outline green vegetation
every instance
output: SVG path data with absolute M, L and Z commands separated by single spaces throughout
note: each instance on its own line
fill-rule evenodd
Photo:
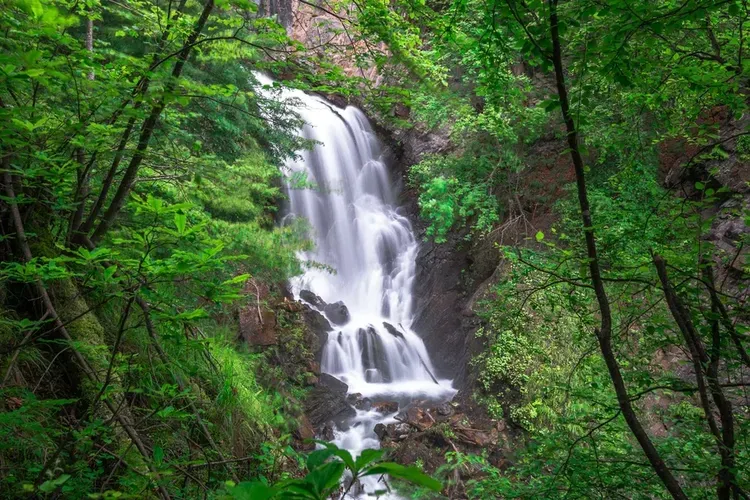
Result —
M 476 395 L 494 419 L 504 418 L 524 431 L 526 446 L 518 446 L 509 471 L 453 455 L 447 464 L 446 480 L 472 498 L 665 498 L 745 498 L 750 490 L 746 380 L 747 358 L 746 260 L 747 230 L 717 237 L 717 224 L 731 220 L 746 228 L 748 216 L 747 156 L 748 6 L 743 2 L 504 1 L 469 2 L 358 2 L 362 35 L 385 43 L 393 57 L 373 58 L 405 97 L 416 125 L 450 140 L 449 153 L 426 157 L 409 172 L 431 237 L 441 243 L 452 230 L 468 225 L 472 241 L 498 245 L 501 275 L 478 308 L 485 324 L 477 331 L 486 348 L 474 359 Z M 456 480 L 458 473 L 474 468 L 480 479 Z
M 2 196 L 0 376 L 0 497 L 41 496 L 73 498 L 220 497 L 248 498 L 246 481 L 280 482 L 277 490 L 267 486 L 265 497 L 323 498 L 339 486 L 344 467 L 341 461 L 322 463 L 333 454 L 346 459 L 346 451 L 317 452 L 308 457 L 306 479 L 304 462 L 289 445 L 299 408 L 304 384 L 297 376 L 272 386 L 262 382 L 271 376 L 271 353 L 253 353 L 237 344 L 238 312 L 261 299 L 245 289 L 253 279 L 278 284 L 301 270 L 295 253 L 307 247 L 298 227 L 275 227 L 274 216 L 281 194 L 280 166 L 308 143 L 296 135 L 301 120 L 270 90 L 263 91 L 252 72 L 293 64 L 299 47 L 275 21 L 257 16 L 252 2 L 87 2 L 12 0 L 2 3 L 0 51 L 0 156 L 2 160 Z M 381 472 L 435 487 L 435 481 L 372 456 L 346 465 L 357 476 Z M 301 341 L 300 319 L 290 313 L 280 324 L 295 342 L 288 345 L 301 360 L 313 357 Z
M 261 89 L 253 70 L 284 75 L 300 88 L 357 97 L 389 127 L 437 134 L 448 146 L 423 158 L 407 172 L 430 237 L 440 244 L 462 227 L 470 243 L 489 242 L 497 247 L 500 271 L 478 304 L 483 350 L 472 360 L 476 397 L 494 420 L 505 420 L 519 435 L 502 471 L 485 457 L 450 452 L 441 470 L 449 494 L 478 498 L 747 498 L 750 492 L 750 412 L 748 405 L 748 184 L 749 7 L 746 1 L 498 0 L 325 2 L 315 7 L 338 19 L 356 55 L 355 69 L 378 69 L 378 85 L 315 55 L 247 0 L 125 1 L 1 0 L 0 24 L 0 496 L 74 498 L 330 498 L 351 478 L 385 474 L 417 484 L 412 496 L 433 495 L 442 486 L 415 468 L 384 462 L 382 452 L 368 451 L 357 458 L 322 442 L 306 459 L 291 447 L 312 355 L 297 312 L 276 313 L 286 352 L 253 350 L 236 342 L 240 311 L 261 305 L 252 285 L 281 283 L 303 270 L 296 253 L 307 248 L 303 227 L 275 225 L 283 162 L 311 144 L 296 135 L 301 120 L 271 89 Z M 287 355 L 293 370 L 274 364 Z M 719 224 L 735 224 L 719 235 Z

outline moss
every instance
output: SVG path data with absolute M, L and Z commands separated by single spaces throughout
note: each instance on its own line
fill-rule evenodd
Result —
M 75 343 L 75 347 L 86 357 L 94 370 L 98 372 L 107 367 L 109 350 L 105 343 L 104 329 L 94 313 L 90 308 L 71 279 L 57 280 L 52 287 L 53 295 L 56 301 L 55 307 L 68 332 Z

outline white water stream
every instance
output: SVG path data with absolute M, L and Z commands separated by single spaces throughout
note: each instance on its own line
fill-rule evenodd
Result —
M 292 289 L 297 298 L 301 290 L 309 290 L 330 304 L 341 300 L 348 308 L 350 319 L 345 325 L 334 325 L 323 350 L 321 370 L 347 383 L 349 394 L 358 393 L 375 401 L 397 401 L 403 404 L 413 400 L 448 400 L 455 393 L 450 380 L 435 380 L 429 356 L 421 339 L 411 328 L 413 319 L 412 294 L 418 245 L 409 222 L 395 206 L 396 194 L 386 166 L 382 160 L 380 144 L 364 114 L 355 107 L 339 108 L 318 97 L 285 88 L 280 97 L 295 97 L 301 104 L 296 110 L 306 123 L 299 134 L 320 143 L 311 150 L 302 152 L 300 160 L 288 162 L 288 176 L 305 174 L 314 188 L 297 189 L 287 186 L 290 215 L 307 219 L 315 249 L 301 255 L 302 259 L 325 264 L 336 272 L 314 267 L 292 282 Z M 365 448 L 379 448 L 379 441 L 373 430 L 376 424 L 394 422 L 393 415 L 358 410 L 356 417 L 335 431 L 334 444 L 357 455 Z M 376 484 L 365 484 L 365 491 L 374 491 Z M 267 78 L 258 77 L 263 84 L 272 83 Z

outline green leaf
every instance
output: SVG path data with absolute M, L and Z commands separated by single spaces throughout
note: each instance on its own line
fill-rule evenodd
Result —
M 386 450 L 378 449 L 366 449 L 356 458 L 355 468 L 357 471 L 361 470 L 366 466 L 380 459 L 384 454 Z
M 242 482 L 235 486 L 229 488 L 229 492 L 232 498 L 236 500 L 265 500 L 273 498 L 278 493 L 277 489 L 258 481 L 254 482 Z
M 424 473 L 416 467 L 406 467 L 395 463 L 385 462 L 377 465 L 368 469 L 360 475 L 365 476 L 386 474 L 394 478 L 402 479 L 410 482 L 416 485 L 425 487 L 434 491 L 440 491 L 443 485 L 438 481 Z
M 175 225 L 179 234 L 184 234 L 185 232 L 187 217 L 186 215 L 179 213 L 174 214 L 174 219 Z
M 322 496 L 331 494 L 333 489 L 338 487 L 345 469 L 345 466 L 342 462 L 334 461 L 325 464 L 308 473 L 304 481 L 314 486 L 314 491 Z
M 71 476 L 67 474 L 64 474 L 53 480 L 46 481 L 39 486 L 39 490 L 45 493 L 51 493 L 55 491 L 67 481 L 69 480 Z
M 105 280 L 109 280 L 113 277 L 117 270 L 117 266 L 116 265 L 112 265 L 104 269 L 104 276 Z
M 163 462 L 164 454 L 164 449 L 159 446 L 155 446 L 153 450 L 153 459 L 156 464 L 159 465 Z
M 535 236 L 537 242 L 541 242 L 544 240 L 545 236 L 543 232 L 542 231 L 538 231 Z
M 225 285 L 243 283 L 249 279 L 250 279 L 251 275 L 249 274 L 241 274 L 223 282 L 222 284 Z
M 310 453 L 307 458 L 306 465 L 307 469 L 311 471 L 322 465 L 327 460 L 333 455 L 332 451 L 328 449 L 324 449 L 320 450 L 316 450 Z

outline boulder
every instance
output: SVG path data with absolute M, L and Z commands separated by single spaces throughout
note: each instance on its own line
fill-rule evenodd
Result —
M 314 449 L 314 443 L 306 443 L 305 441 L 312 440 L 315 436 L 315 432 L 308 418 L 304 414 L 299 419 L 297 428 L 294 432 L 294 435 L 298 440 L 303 442 L 301 448 L 305 450 L 310 450 Z
M 382 423 L 379 423 L 375 425 L 374 430 L 375 433 L 381 441 L 382 440 L 387 436 L 387 429 L 386 425 Z
M 337 325 L 343 325 L 347 324 L 350 320 L 350 315 L 348 309 L 344 303 L 340 301 L 330 304 L 325 305 L 324 310 L 326 317 L 333 323 Z
M 308 306 L 303 313 L 303 317 L 309 333 L 307 339 L 309 350 L 315 354 L 317 361 L 321 359 L 322 350 L 328 339 L 328 335 L 333 329 L 328 320 L 318 311 Z
M 335 425 L 333 421 L 328 421 L 323 427 L 320 433 L 320 437 L 321 437 L 327 441 L 332 441 L 335 439 L 334 428 L 335 430 Z
M 373 410 L 385 415 L 386 414 L 396 413 L 399 406 L 397 402 L 380 402 L 373 404 Z
M 322 300 L 322 298 L 312 292 L 308 290 L 301 290 L 299 295 L 301 299 L 309 304 L 317 310 L 321 311 L 327 306 L 326 302 Z
M 406 438 L 408 434 L 415 430 L 409 424 L 405 423 L 386 424 L 386 435 L 390 438 L 396 440 L 401 440 Z
M 455 412 L 453 407 L 450 403 L 446 402 L 441 404 L 434 409 L 434 412 L 438 415 L 442 417 L 448 417 L 452 416 Z
M 347 403 L 346 398 L 348 387 L 345 383 L 326 373 L 322 373 L 319 378 L 318 384 L 309 392 L 304 404 L 305 413 L 314 428 L 318 429 L 327 422 L 332 421 L 342 421 L 356 415 L 356 411 L 351 405 Z
M 371 326 L 366 329 L 358 329 L 358 340 L 362 350 L 362 364 L 365 370 L 366 380 L 371 383 L 387 383 L 392 381 L 392 377 L 390 371 L 385 348 L 378 332 Z
M 357 409 L 359 410 L 368 411 L 372 408 L 372 401 L 368 398 L 364 397 L 359 393 L 356 393 L 347 395 L 346 401 Z

